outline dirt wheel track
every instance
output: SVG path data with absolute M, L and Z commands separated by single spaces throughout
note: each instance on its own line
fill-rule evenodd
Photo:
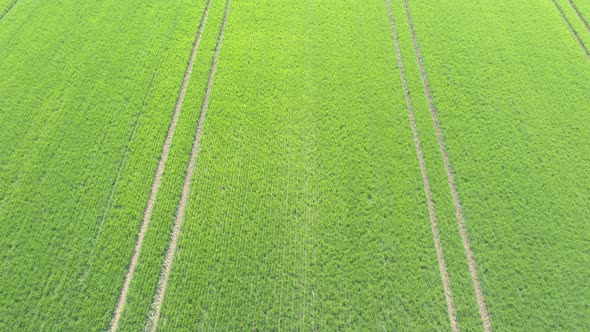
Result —
M 128 296 L 129 288 L 135 272 L 141 251 L 143 243 L 151 218 L 156 199 L 164 172 L 166 162 L 168 158 L 171 146 L 172 140 L 174 136 L 184 99 L 201 39 L 204 27 L 206 23 L 210 7 L 211 0 L 209 0 L 204 11 L 195 39 L 185 73 L 179 94 L 166 137 L 163 145 L 161 155 L 153 181 L 150 194 L 134 250 L 115 309 L 109 330 L 112 332 L 116 331 Z
M 417 39 L 408 2 L 408 0 L 403 0 L 414 48 L 415 56 L 418 63 L 420 74 L 424 89 L 428 102 L 431 115 L 435 129 L 438 143 L 448 180 L 449 186 L 453 200 L 460 233 L 467 259 L 469 268 L 484 329 L 487 332 L 491 331 L 491 322 L 477 270 L 476 263 L 469 239 L 467 228 L 465 222 L 453 171 L 451 166 L 442 131 L 438 117 L 438 113 L 431 94 L 430 85 L 426 73 L 420 48 Z
M 11 11 L 16 4 L 17 4 L 18 0 L 14 0 L 1 14 L 0 12 L 0 21 Z
M 406 77 L 402 59 L 398 36 L 391 6 L 391 0 L 387 0 L 388 13 L 392 34 L 400 77 L 403 88 L 413 140 L 421 172 L 423 185 L 427 201 L 429 216 L 437 257 L 442 282 L 444 291 L 451 328 L 453 332 L 459 331 L 459 325 L 457 319 L 453 298 L 442 245 L 439 232 L 434 202 L 423 151 L 420 140 L 415 118 L 412 101 Z
M 200 151 L 201 139 L 202 135 L 214 79 L 217 67 L 218 59 L 227 23 L 231 2 L 231 0 L 227 0 L 223 20 L 219 34 L 210 72 L 196 132 L 190 158 L 185 177 L 181 196 L 176 214 L 176 217 L 171 236 L 167 252 L 163 264 L 159 280 L 155 297 L 145 330 L 154 332 L 157 328 L 162 306 L 176 251 L 183 221 L 186 211 L 187 204 L 189 199 L 192 180 L 196 166 L 197 157 Z
M 581 39 L 578 33 L 574 28 L 569 20 L 566 16 L 562 9 L 556 1 L 557 0 L 551 0 L 554 5 L 565 23 L 566 23 L 568 29 L 572 34 L 584 52 L 587 58 L 590 59 L 590 52 L 586 46 Z
M 569 3 L 572 8 L 576 13 L 576 14 L 580 20 L 584 25 L 586 29 L 586 30 L 590 35 L 590 25 L 589 23 L 582 14 L 577 7 L 573 1 L 574 0 L 568 0 Z

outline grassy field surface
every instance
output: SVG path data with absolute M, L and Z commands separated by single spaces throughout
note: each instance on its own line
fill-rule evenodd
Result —
M 586 202 L 589 198 L 590 179 L 587 175 L 590 158 L 588 141 L 590 133 L 590 65 L 551 3 L 495 1 L 472 3 L 446 1 L 435 4 L 409 2 L 415 17 L 417 33 L 423 47 L 435 100 L 439 107 L 441 120 L 462 199 L 470 233 L 494 327 L 498 330 L 588 330 L 590 313 L 587 300 L 590 296 L 586 280 L 590 279 L 590 248 L 588 238 L 590 227 L 585 217 L 590 211 Z
M 477 305 L 472 280 L 469 273 L 465 250 L 459 235 L 456 216 L 440 149 L 438 144 L 428 103 L 424 90 L 409 24 L 406 8 L 403 1 L 392 1 L 391 6 L 394 22 L 399 38 L 400 50 L 405 70 L 405 75 L 412 98 L 412 102 L 415 114 L 417 127 L 419 133 L 435 204 L 442 245 L 446 259 L 455 309 L 457 314 L 457 321 L 459 329 L 472 330 L 481 330 L 482 324 Z
M 421 183 L 393 51 L 385 3 L 376 0 L 368 3 L 329 1 L 322 4 L 262 1 L 254 3 L 236 1 L 232 7 L 209 112 L 193 192 L 160 322 L 163 330 L 188 329 L 195 326 L 215 330 L 248 329 L 400 329 L 444 329 L 448 322 Z
M 0 0 L 0 20 L 2 20 L 14 6 L 17 2 L 16 0 Z
M 152 301 L 155 294 L 163 257 L 167 248 L 176 211 L 193 140 L 214 52 L 225 6 L 225 1 L 211 1 L 211 5 L 195 60 L 187 92 L 180 117 L 161 187 L 159 191 L 153 215 L 143 247 L 135 276 L 132 281 L 127 301 L 119 327 L 120 330 L 137 331 L 143 328 L 150 313 Z M 204 0 L 201 5 L 205 5 Z
M 586 22 L 590 23 L 590 3 L 586 1 L 583 1 L 579 0 L 577 1 L 572 1 L 572 2 L 578 10 Z
M 0 90 L 2 94 L 0 101 L 0 188 L 0 281 L 0 330 L 91 330 L 107 328 L 131 253 L 165 134 L 198 24 L 195 3 L 191 1 L 147 4 L 134 1 L 74 2 L 68 1 L 46 2 L 22 0 L 0 24 Z
M 572 0 L 554 0 L 556 11 L 563 14 L 564 18 L 562 18 L 564 26 L 570 29 L 571 39 L 575 40 L 583 45 L 580 47 L 589 51 L 588 57 L 590 58 L 590 26 L 584 16 L 577 3 Z
M 256 0 L 86 1 L 0 0 L 0 331 L 280 330 L 509 331 L 590 331 L 590 175 L 590 56 L 589 2 L 580 0 L 506 1 L 325 0 L 321 1 Z M 185 99 L 179 97 L 187 81 Z M 189 164 L 196 157 L 193 176 Z

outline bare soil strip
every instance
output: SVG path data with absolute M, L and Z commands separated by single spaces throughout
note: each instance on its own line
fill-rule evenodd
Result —
M 454 205 L 460 233 L 464 247 L 475 291 L 480 313 L 485 331 L 491 331 L 491 322 L 480 281 L 477 271 L 474 255 L 471 247 L 465 222 L 460 202 L 453 171 L 451 167 L 441 128 L 438 117 L 437 112 L 431 93 L 429 84 L 423 62 L 423 60 L 417 40 L 409 7 L 408 0 L 404 0 L 404 4 L 414 47 L 415 55 L 417 60 L 424 89 L 428 102 L 436 133 L 438 143 L 442 156 Z
M 211 0 L 209 0 L 204 11 L 193 46 L 177 101 L 165 140 L 163 145 L 161 154 L 156 173 L 154 177 L 150 194 L 136 243 L 133 255 L 130 262 L 110 326 L 110 332 L 117 331 L 118 324 L 125 305 L 129 289 L 139 258 L 143 243 L 151 218 L 152 213 L 163 175 L 170 150 L 172 141 L 177 125 L 186 92 L 199 45 L 210 8 Z
M 415 115 L 408 85 L 404 69 L 398 37 L 396 29 L 390 0 L 387 0 L 388 12 L 397 61 L 406 102 L 411 129 L 417 157 L 422 176 L 422 180 L 426 196 L 431 226 L 439 267 L 441 278 L 443 285 L 451 327 L 454 332 L 459 331 L 459 327 L 458 323 L 448 274 L 438 227 L 436 216 L 435 206 L 429 181 L 426 164 L 415 119 Z
M 590 52 L 586 46 L 581 39 L 578 33 L 571 24 L 571 23 L 568 19 L 563 11 L 563 10 L 556 1 L 557 0 L 551 0 L 558 11 L 560 15 L 566 24 L 569 30 L 577 41 L 580 46 L 583 50 L 587 57 L 588 58 L 590 59 Z
M 4 12 L 0 14 L 0 21 L 7 15 L 16 4 L 19 1 L 17 0 L 16 0 L 10 4 L 4 11 Z
M 572 8 L 576 13 L 576 14 L 580 20 L 584 25 L 588 33 L 590 33 L 590 25 L 588 22 L 579 10 L 573 1 L 574 0 L 568 0 L 569 3 Z
M 166 290 L 171 270 L 179 239 L 189 197 L 192 180 L 196 166 L 197 157 L 199 153 L 202 135 L 207 111 L 209 104 L 214 78 L 217 68 L 218 59 L 227 23 L 231 2 L 231 0 L 227 0 L 223 20 L 219 34 L 206 89 L 199 118 L 190 158 L 185 177 L 181 196 L 166 256 L 162 268 L 151 312 L 146 326 L 146 330 L 151 331 L 156 331 Z

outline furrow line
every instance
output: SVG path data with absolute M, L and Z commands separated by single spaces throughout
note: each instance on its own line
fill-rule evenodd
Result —
M 568 0 L 569 3 L 572 8 L 576 13 L 581 22 L 583 23 L 588 33 L 590 33 L 590 25 L 589 23 L 582 14 L 577 7 L 573 1 L 574 0 Z
M 447 175 L 448 181 L 454 204 L 455 212 L 458 223 L 460 235 L 463 243 L 473 284 L 484 329 L 487 332 L 491 331 L 491 322 L 477 270 L 476 264 L 472 248 L 470 243 L 456 184 L 454 177 L 454 173 L 451 167 L 447 149 L 445 145 L 436 107 L 433 100 L 428 79 L 426 73 L 421 52 L 419 46 L 414 28 L 410 10 L 407 0 L 403 0 L 414 48 L 415 56 L 419 66 L 420 74 L 436 133 L 438 143 Z
M 16 4 L 18 1 L 19 0 L 15 0 L 6 8 L 2 14 L 0 14 L 0 21 L 9 13 Z
M 172 267 L 173 261 L 176 251 L 189 197 L 192 180 L 196 166 L 197 157 L 199 153 L 201 141 L 207 110 L 210 102 L 210 98 L 215 74 L 217 69 L 218 60 L 226 27 L 231 3 L 231 0 L 227 0 L 223 19 L 210 71 L 197 128 L 189 162 L 187 168 L 182 191 L 168 248 L 158 283 L 156 294 L 152 306 L 152 311 L 149 315 L 146 330 L 151 331 L 156 331 L 166 290 Z
M 400 77 L 404 92 L 412 135 L 413 140 L 421 172 L 423 185 L 427 201 L 430 222 L 436 251 L 440 274 L 443 286 L 451 328 L 454 332 L 459 331 L 459 325 L 458 323 L 448 274 L 436 216 L 436 211 L 429 179 L 424 155 L 417 127 L 413 105 L 404 69 L 399 42 L 398 36 L 391 6 L 391 0 L 387 0 L 388 14 L 392 33 L 392 37 L 395 50 Z
M 572 34 L 586 55 L 586 57 L 590 59 L 590 52 L 586 46 L 581 39 L 578 33 L 574 28 L 569 20 L 566 16 L 562 9 L 556 1 L 557 0 L 551 0 L 554 5 L 559 13 L 563 20 L 566 24 L 569 30 Z
M 117 168 L 117 172 L 114 180 L 112 184 L 107 203 L 101 217 L 101 221 L 96 235 L 92 243 L 92 248 L 83 274 L 83 278 L 85 278 L 89 272 L 91 265 L 93 261 L 96 250 L 97 244 L 102 234 L 105 223 L 113 204 L 116 188 L 119 183 L 121 175 L 127 159 L 130 150 L 130 146 L 134 139 L 136 134 L 139 121 L 139 114 L 135 120 L 132 133 L 128 140 L 124 154 Z
M 168 158 L 173 137 L 175 132 L 188 85 L 191 76 L 194 63 L 208 15 L 212 0 L 208 0 L 196 35 L 179 94 L 162 150 L 156 173 L 153 180 L 150 194 L 134 250 L 124 281 L 109 329 L 112 332 L 116 331 L 125 305 L 130 286 L 139 258 L 143 243 L 151 218 L 156 199 L 164 172 L 166 162 Z

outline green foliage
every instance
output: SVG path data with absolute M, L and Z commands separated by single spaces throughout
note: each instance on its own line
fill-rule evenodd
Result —
M 110 321 L 134 244 L 167 128 L 198 23 L 192 1 L 157 2 L 125 1 L 78 2 L 68 1 L 20 1 L 0 25 L 0 193 L 0 330 L 71 330 L 88 331 L 105 329 Z
M 449 323 L 423 188 L 394 51 L 385 0 L 234 0 L 219 60 L 189 204 L 160 319 L 160 330 L 446 330 Z M 2 18 L 14 0 L 0 0 L 0 330 L 94 331 L 107 329 L 126 273 L 192 45 L 206 0 L 138 1 L 20 1 Z M 590 242 L 590 204 L 590 65 L 551 1 L 461 0 L 409 1 L 464 211 L 470 238 L 494 330 L 590 330 Z M 213 0 L 151 221 L 120 324 L 120 330 L 139 331 L 145 326 L 169 241 L 226 1 Z M 432 191 L 460 329 L 482 330 L 482 326 L 445 172 L 420 77 L 402 0 L 391 0 Z M 586 45 L 590 47 L 590 35 L 566 0 L 556 0 Z M 590 19 L 590 4 L 574 0 L 583 16 Z
M 468 267 L 464 247 L 459 234 L 458 225 L 447 177 L 433 123 L 420 74 L 405 8 L 404 1 L 392 1 L 392 10 L 399 37 L 400 49 L 413 105 L 417 126 L 424 155 L 435 206 L 442 246 L 449 276 L 454 305 L 456 309 L 458 324 L 461 330 L 475 331 L 482 330 L 482 323 L 479 313 L 472 281 Z M 431 67 L 426 64 L 429 76 Z
M 190 204 L 165 301 L 160 326 L 164 330 L 187 330 L 199 327 L 212 330 L 317 329 L 445 329 L 448 322 L 422 187 L 394 56 L 384 2 L 328 1 L 320 4 L 270 1 L 244 2 L 235 1 L 232 6 L 209 111 Z
M 0 20 L 2 20 L 7 13 L 13 8 L 17 1 L 15 0 L 0 0 Z
M 469 2 L 449 0 L 437 2 L 410 2 L 436 102 L 454 170 L 494 329 L 499 330 L 588 330 L 590 326 L 589 288 L 587 282 L 590 278 L 589 224 L 586 217 L 589 213 L 590 179 L 587 175 L 590 164 L 590 93 L 590 67 L 588 61 L 551 2 L 525 1 L 487 1 Z
M 212 1 L 208 16 L 192 71 L 189 87 L 186 94 L 163 179 L 158 195 L 150 226 L 144 242 L 140 259 L 130 289 L 126 306 L 119 327 L 120 331 L 139 331 L 145 326 L 155 294 L 163 258 L 166 254 L 177 207 L 193 142 L 212 59 L 225 7 L 225 1 Z M 201 1 L 199 11 L 195 13 L 194 20 L 200 21 L 207 1 Z M 186 31 L 185 34 L 192 35 L 193 41 L 198 27 L 193 24 L 194 31 Z
M 581 4 L 585 1 L 576 0 L 578 1 L 568 0 L 555 0 L 559 8 L 563 13 L 579 38 L 583 45 L 590 51 L 590 32 L 578 15 L 579 13 L 586 22 L 590 22 L 590 21 L 587 21 L 587 17 L 582 10 L 590 6 L 586 5 L 582 5 L 580 9 L 577 3 Z M 572 43 L 578 43 L 570 31 L 570 39 Z M 562 29 L 567 29 L 566 22 L 562 24 Z M 578 13 L 575 11 L 574 7 L 578 9 Z
M 590 23 L 590 2 L 578 0 L 579 1 L 573 1 L 575 5 L 578 9 L 582 17 L 584 18 L 586 22 Z

